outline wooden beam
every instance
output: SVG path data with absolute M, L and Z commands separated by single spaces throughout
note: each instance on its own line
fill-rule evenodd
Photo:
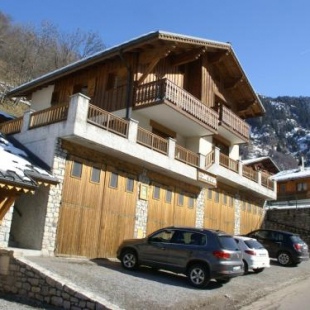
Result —
M 229 51 L 223 51 L 225 52 L 221 52 L 213 53 L 211 56 L 211 52 L 209 55 L 208 53 L 208 58 L 209 64 L 215 64 L 222 61 L 224 58 L 225 57 L 229 55 Z
M 152 60 L 149 63 L 147 68 L 137 82 L 138 87 L 140 85 L 141 85 L 146 78 L 149 74 L 154 68 L 162 58 L 166 57 L 170 54 L 172 49 L 176 47 L 175 46 L 169 49 L 165 48 L 158 52 L 154 55 Z
M 16 198 L 15 196 L 10 196 L 12 197 L 6 197 L 0 204 L 0 220 L 1 222 L 3 218 L 10 208 L 14 203 Z
M 240 76 L 230 80 L 229 82 L 224 84 L 225 91 L 226 90 L 231 89 L 236 87 L 238 84 L 243 82 L 244 80 L 244 76 L 242 76 L 244 75 Z
M 189 51 L 190 52 L 180 54 L 180 55 L 173 57 L 171 64 L 173 66 L 177 66 L 197 60 L 200 56 L 206 52 L 206 48 L 204 47 L 205 48 L 201 48 Z

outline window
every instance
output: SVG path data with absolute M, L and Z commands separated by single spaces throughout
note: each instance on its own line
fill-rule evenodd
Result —
M 190 197 L 189 195 L 188 200 L 188 207 L 190 208 L 194 208 L 194 201 L 195 201 L 194 197 Z
M 215 198 L 214 199 L 216 203 L 219 203 L 219 192 L 216 191 L 215 194 Z
M 230 195 L 230 199 L 229 206 L 232 207 L 233 207 L 234 203 L 234 198 L 231 196 Z
M 171 203 L 172 199 L 172 191 L 167 189 L 166 191 L 166 195 L 165 199 L 166 203 Z
M 211 200 L 212 198 L 212 190 L 208 188 L 208 199 Z
M 297 183 L 297 191 L 307 191 L 307 183 L 303 182 L 301 183 Z
M 129 192 L 133 192 L 134 188 L 134 180 L 135 179 L 131 178 L 128 177 L 126 181 L 126 191 Z
M 280 184 L 279 189 L 280 193 L 285 193 L 286 191 L 286 184 Z
M 79 178 L 81 178 L 82 170 L 82 163 L 75 161 L 73 161 L 72 169 L 71 174 L 73 176 Z
M 92 167 L 91 176 L 91 182 L 98 183 L 100 183 L 100 175 L 101 169 L 94 167 Z
M 224 192 L 223 194 L 223 202 L 226 206 L 227 204 L 227 196 Z
M 158 186 L 154 186 L 153 189 L 153 199 L 155 199 L 159 200 L 160 198 L 160 187 Z
M 179 206 L 183 206 L 184 202 L 184 195 L 181 193 L 179 193 L 178 196 L 178 204 Z
M 114 173 L 113 171 L 110 176 L 110 181 L 109 186 L 112 188 L 117 188 L 118 186 L 118 174 Z

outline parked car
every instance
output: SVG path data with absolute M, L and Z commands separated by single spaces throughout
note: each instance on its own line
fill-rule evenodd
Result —
M 270 260 L 268 252 L 260 242 L 253 238 L 240 236 L 234 236 L 235 239 L 243 255 L 244 269 L 244 274 L 248 273 L 249 269 L 253 270 L 256 273 L 260 273 L 266 268 L 270 268 Z
M 309 260 L 309 256 L 308 245 L 302 240 L 298 234 L 293 233 L 286 231 L 275 230 L 265 229 L 260 229 L 251 232 L 246 235 L 248 236 L 257 239 L 268 251 L 270 258 L 276 258 L 281 265 L 285 266 L 292 265 L 296 265 L 303 261 Z
M 140 264 L 158 269 L 162 269 L 187 275 L 190 282 L 194 287 L 202 288 L 208 285 L 211 279 L 215 279 L 220 283 L 226 283 L 233 277 L 239 276 L 243 274 L 243 267 L 242 254 L 237 244 L 232 236 L 224 232 L 212 230 L 186 227 L 167 227 L 156 231 L 147 237 L 142 239 L 138 239 L 124 240 L 117 250 L 117 257 L 121 262 L 123 267 L 130 270 L 136 269 Z

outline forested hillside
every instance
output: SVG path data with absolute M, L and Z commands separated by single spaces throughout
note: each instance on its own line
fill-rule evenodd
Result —
M 251 127 L 251 141 L 249 145 L 242 148 L 243 158 L 263 156 L 270 156 L 277 164 L 281 170 L 292 168 L 297 166 L 302 155 L 304 157 L 306 166 L 310 166 L 310 97 L 292 97 L 286 96 L 274 98 L 261 96 L 261 100 L 265 108 L 266 112 L 264 116 L 258 118 L 247 120 Z

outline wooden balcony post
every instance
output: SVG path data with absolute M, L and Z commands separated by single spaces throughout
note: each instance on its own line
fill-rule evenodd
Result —
M 131 142 L 135 143 L 137 142 L 138 128 L 138 121 L 133 119 L 129 119 L 128 136 L 128 140 Z
M 172 159 L 176 158 L 175 157 L 175 156 L 176 140 L 170 137 L 168 139 L 168 157 Z

